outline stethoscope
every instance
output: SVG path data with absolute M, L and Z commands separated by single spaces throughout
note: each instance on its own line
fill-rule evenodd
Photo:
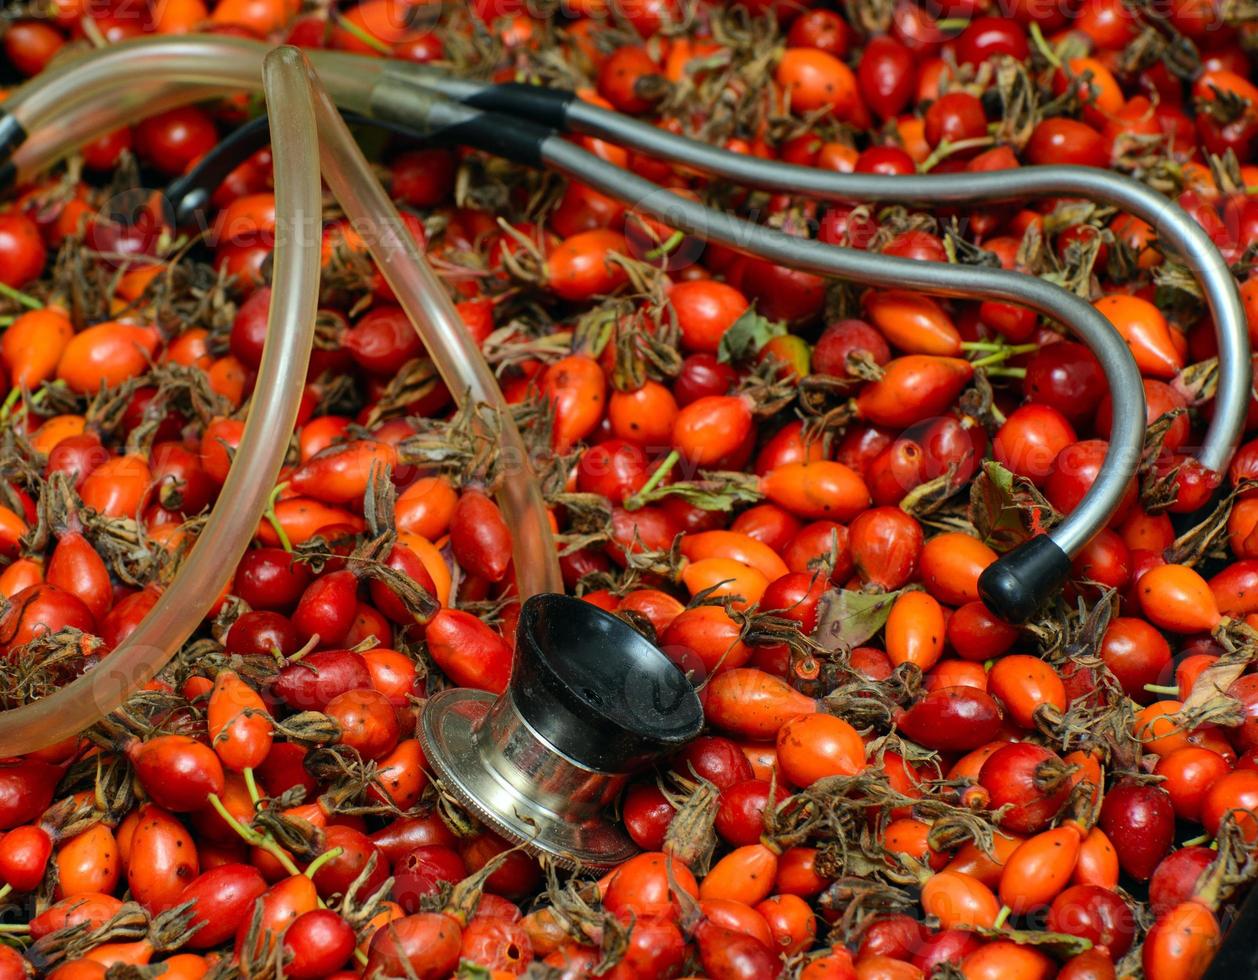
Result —
M 523 445 L 479 352 L 468 346 L 456 312 L 362 157 L 337 108 L 422 139 L 462 144 L 573 178 L 679 231 L 796 269 L 879 287 L 910 288 L 934 295 L 1017 303 L 1065 324 L 1094 352 L 1106 376 L 1114 406 L 1109 448 L 1102 470 L 1075 510 L 1049 531 L 1004 554 L 982 574 L 979 593 L 992 611 L 1013 622 L 1025 622 L 1066 579 L 1072 558 L 1107 524 L 1139 468 L 1145 427 L 1143 384 L 1134 359 L 1116 330 L 1086 301 L 1044 280 L 1010 271 L 899 259 L 797 238 L 703 206 L 603 160 L 563 137 L 584 134 L 744 185 L 840 201 L 908 200 L 933 204 L 959 204 L 1047 196 L 1085 197 L 1123 208 L 1148 222 L 1199 278 L 1216 326 L 1220 362 L 1216 409 L 1198 459 L 1216 473 L 1226 466 L 1242 434 L 1250 392 L 1250 366 L 1245 319 L 1231 272 L 1205 232 L 1179 207 L 1134 180 L 1084 167 L 1028 167 L 1010 171 L 922 176 L 842 174 L 744 156 L 675 135 L 584 102 L 571 93 L 532 85 L 477 83 L 425 66 L 334 52 L 276 49 L 240 38 L 192 35 L 125 42 L 44 72 L 0 106 L 0 148 L 10 180 L 27 180 L 83 143 L 140 116 L 233 91 L 266 89 L 276 180 L 276 219 L 295 233 L 277 237 L 267 344 L 239 458 L 209 522 L 174 582 L 136 634 L 98 666 L 49 698 L 0 715 L 0 742 L 18 754 L 80 731 L 85 716 L 107 713 L 162 666 L 199 623 L 251 538 L 284 454 L 273 432 L 290 433 L 297 406 L 293 391 L 304 377 L 318 280 L 319 146 L 323 175 L 349 215 L 369 220 L 379 234 L 373 255 L 422 336 L 450 390 L 483 405 L 483 420 L 529 472 Z M 506 480 L 504 509 L 515 528 L 520 597 L 562 591 L 544 508 L 534 480 Z M 169 190 L 177 214 L 200 208 L 207 184 L 232 157 L 229 146 Z

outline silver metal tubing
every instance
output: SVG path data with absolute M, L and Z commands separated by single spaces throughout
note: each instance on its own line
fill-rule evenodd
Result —
M 803 166 L 772 162 L 699 143 L 576 99 L 565 112 L 574 130 L 722 177 L 767 189 L 820 197 L 827 200 L 916 201 L 932 204 L 964 204 L 1056 196 L 1083 197 L 1123 209 L 1151 225 L 1161 241 L 1170 245 L 1200 281 L 1215 323 L 1219 354 L 1219 377 L 1215 411 L 1198 456 L 1203 465 L 1219 473 L 1225 470 L 1241 438 L 1251 393 L 1251 365 L 1246 320 L 1232 272 L 1203 228 L 1175 203 L 1138 181 L 1097 168 L 1078 166 L 1043 166 L 974 173 L 924 175 L 841 174 Z
M 1100 475 L 1074 511 L 1049 533 L 1066 554 L 1074 555 L 1109 521 L 1138 468 L 1145 427 L 1145 408 L 1140 374 L 1128 347 L 1104 317 L 1088 303 L 1043 279 L 1009 271 L 897 258 L 837 247 L 781 233 L 695 203 L 600 159 L 556 135 L 542 143 L 542 156 L 546 165 L 605 194 L 632 202 L 632 206 L 677 230 L 788 266 L 818 274 L 849 279 L 877 287 L 914 289 L 940 296 L 1002 300 L 1022 304 L 1066 325 L 1095 352 L 1105 373 L 1114 402 L 1114 424 L 1105 463 Z
M 884 288 L 911 288 L 935 295 L 999 300 L 1023 305 L 1064 323 L 1094 351 L 1105 373 L 1114 401 L 1114 423 L 1104 467 L 1073 512 L 1047 535 L 1033 539 L 1003 556 L 985 572 L 979 590 L 991 609 L 1007 619 L 1023 621 L 1065 580 L 1073 557 L 1111 519 L 1138 470 L 1145 428 L 1145 404 L 1140 374 L 1130 350 L 1114 328 L 1090 303 L 1042 279 L 1014 272 L 890 257 L 794 237 L 700 205 L 601 159 L 563 138 L 554 129 L 456 102 L 387 74 L 372 94 L 371 115 L 414 128 L 419 135 L 442 135 L 527 164 L 550 168 L 627 204 L 671 227 L 786 266 Z
M 1231 271 L 1206 233 L 1181 207 L 1137 181 L 1102 169 L 1077 166 L 1038 166 L 991 172 L 927 175 L 844 174 L 740 154 L 693 140 L 575 98 L 521 99 L 519 85 L 510 91 L 510 105 L 536 110 L 545 117 L 535 120 L 590 136 L 748 186 L 835 201 L 916 201 L 925 204 L 969 204 L 1055 196 L 1083 197 L 1120 208 L 1144 220 L 1183 259 L 1200 282 L 1214 321 L 1219 353 L 1219 379 L 1214 413 L 1198 455 L 1201 464 L 1219 473 L 1225 469 L 1241 439 L 1251 390 L 1251 368 L 1245 316 Z M 493 108 L 492 84 L 453 77 L 434 66 L 393 64 L 385 75 L 407 80 L 455 99 Z

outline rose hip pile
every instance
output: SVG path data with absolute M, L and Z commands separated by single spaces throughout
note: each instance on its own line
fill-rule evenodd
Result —
M 1128 343 L 1143 373 L 1149 428 L 1141 472 L 1114 519 L 1075 562 L 1070 584 L 1025 628 L 999 621 L 977 600 L 976 578 L 998 556 L 1070 512 L 1098 474 L 1111 424 L 1111 402 L 1098 361 L 1059 326 L 1004 302 L 956 302 L 826 280 L 691 239 L 589 188 L 470 151 L 366 134 L 363 142 L 495 371 L 531 451 L 556 530 L 566 587 L 652 637 L 702 687 L 706 734 L 628 788 L 618 813 L 642 853 L 597 880 L 567 876 L 477 825 L 431 778 L 415 732 L 425 695 L 450 685 L 502 692 L 510 672 L 518 605 L 508 528 L 493 495 L 513 474 L 446 390 L 356 231 L 328 204 L 319 327 L 296 433 L 264 522 L 209 619 L 161 674 L 114 714 L 65 743 L 0 764 L 0 978 L 511 977 L 1072 980 L 1200 978 L 1258 868 L 1258 487 L 1258 438 L 1219 477 L 1195 463 L 1217 376 L 1213 329 L 1196 283 L 1141 220 L 1080 200 L 1050 200 L 932 210 L 751 192 L 584 137 L 586 149 L 689 197 L 801 237 L 923 261 L 985 264 L 1045 277 L 1095 303 Z M 972 172 L 1060 162 L 1115 168 L 1178 199 L 1233 263 L 1256 337 L 1258 89 L 1250 79 L 1256 33 L 1242 5 L 1173 0 L 1157 8 L 1121 0 L 874 2 L 576 0 L 532 15 L 514 0 L 426 8 L 398 0 L 302 6 L 291 0 L 59 0 L 9 5 L 1 43 L 10 84 L 64 57 L 141 34 L 206 30 L 448 65 L 477 77 L 571 86 L 591 101 L 737 152 L 844 172 Z M 257 108 L 244 98 L 175 109 L 99 139 L 54 173 L 10 193 L 0 212 L 0 596 L 0 709 L 36 700 L 109 659 L 169 585 L 220 492 L 242 432 L 265 336 L 276 215 L 268 150 L 246 158 L 219 187 L 200 229 L 170 229 L 155 205 L 122 220 L 115 205 L 184 172 Z

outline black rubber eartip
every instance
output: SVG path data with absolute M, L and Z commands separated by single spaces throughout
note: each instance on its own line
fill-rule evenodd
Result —
M 7 160 L 21 145 L 25 140 L 27 135 L 24 128 L 13 114 L 0 111 L 0 159 Z
M 1013 624 L 1024 624 L 1064 583 L 1071 569 L 1071 559 L 1048 535 L 1041 535 L 1030 539 L 998 559 L 981 574 L 978 584 L 979 593 L 984 603 L 992 613 Z
M 584 601 L 557 594 L 541 594 L 524 602 L 517 630 L 516 657 L 508 690 L 521 716 L 540 735 L 571 760 L 592 769 L 612 773 L 628 773 L 695 738 L 702 727 L 703 712 L 691 682 L 661 650 L 620 619 Z

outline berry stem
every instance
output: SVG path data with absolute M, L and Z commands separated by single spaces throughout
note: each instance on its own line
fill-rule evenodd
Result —
M 278 519 L 275 508 L 278 498 L 289 485 L 285 482 L 276 486 L 270 496 L 264 516 L 275 532 L 284 551 L 290 555 L 293 551 L 293 547 L 287 533 Z
M 982 368 L 1001 364 L 1012 357 L 1038 350 L 1040 346 L 1035 344 L 1009 345 L 998 344 L 993 346 L 992 353 L 971 362 L 975 368 Z M 962 344 L 963 351 L 966 345 Z
M 316 857 L 307 867 L 304 872 L 305 876 L 312 879 L 317 871 L 324 865 L 340 856 L 344 853 L 344 848 L 338 846 L 323 852 Z
M 247 843 L 267 851 L 279 862 L 290 875 L 296 876 L 302 873 L 285 851 L 269 836 L 262 835 L 240 823 L 226 808 L 217 794 L 210 794 L 208 798 L 211 805 L 225 822 Z
M 242 775 L 251 799 L 256 809 L 261 801 L 261 797 L 257 785 L 254 772 L 252 767 L 247 767 L 242 770 Z
M 642 505 L 639 501 L 657 487 L 676 464 L 680 458 L 680 453 L 676 450 L 672 450 L 654 470 L 642 488 L 628 498 L 625 503 L 625 509 L 633 510 Z
M 8 285 L 0 282 L 0 295 L 14 301 L 27 308 L 33 310 L 38 310 L 43 308 L 44 304 L 35 298 Z
M 644 258 L 648 260 L 653 260 L 666 257 L 674 251 L 681 243 L 685 237 L 684 233 L 680 231 L 676 231 L 665 241 L 645 254 Z

